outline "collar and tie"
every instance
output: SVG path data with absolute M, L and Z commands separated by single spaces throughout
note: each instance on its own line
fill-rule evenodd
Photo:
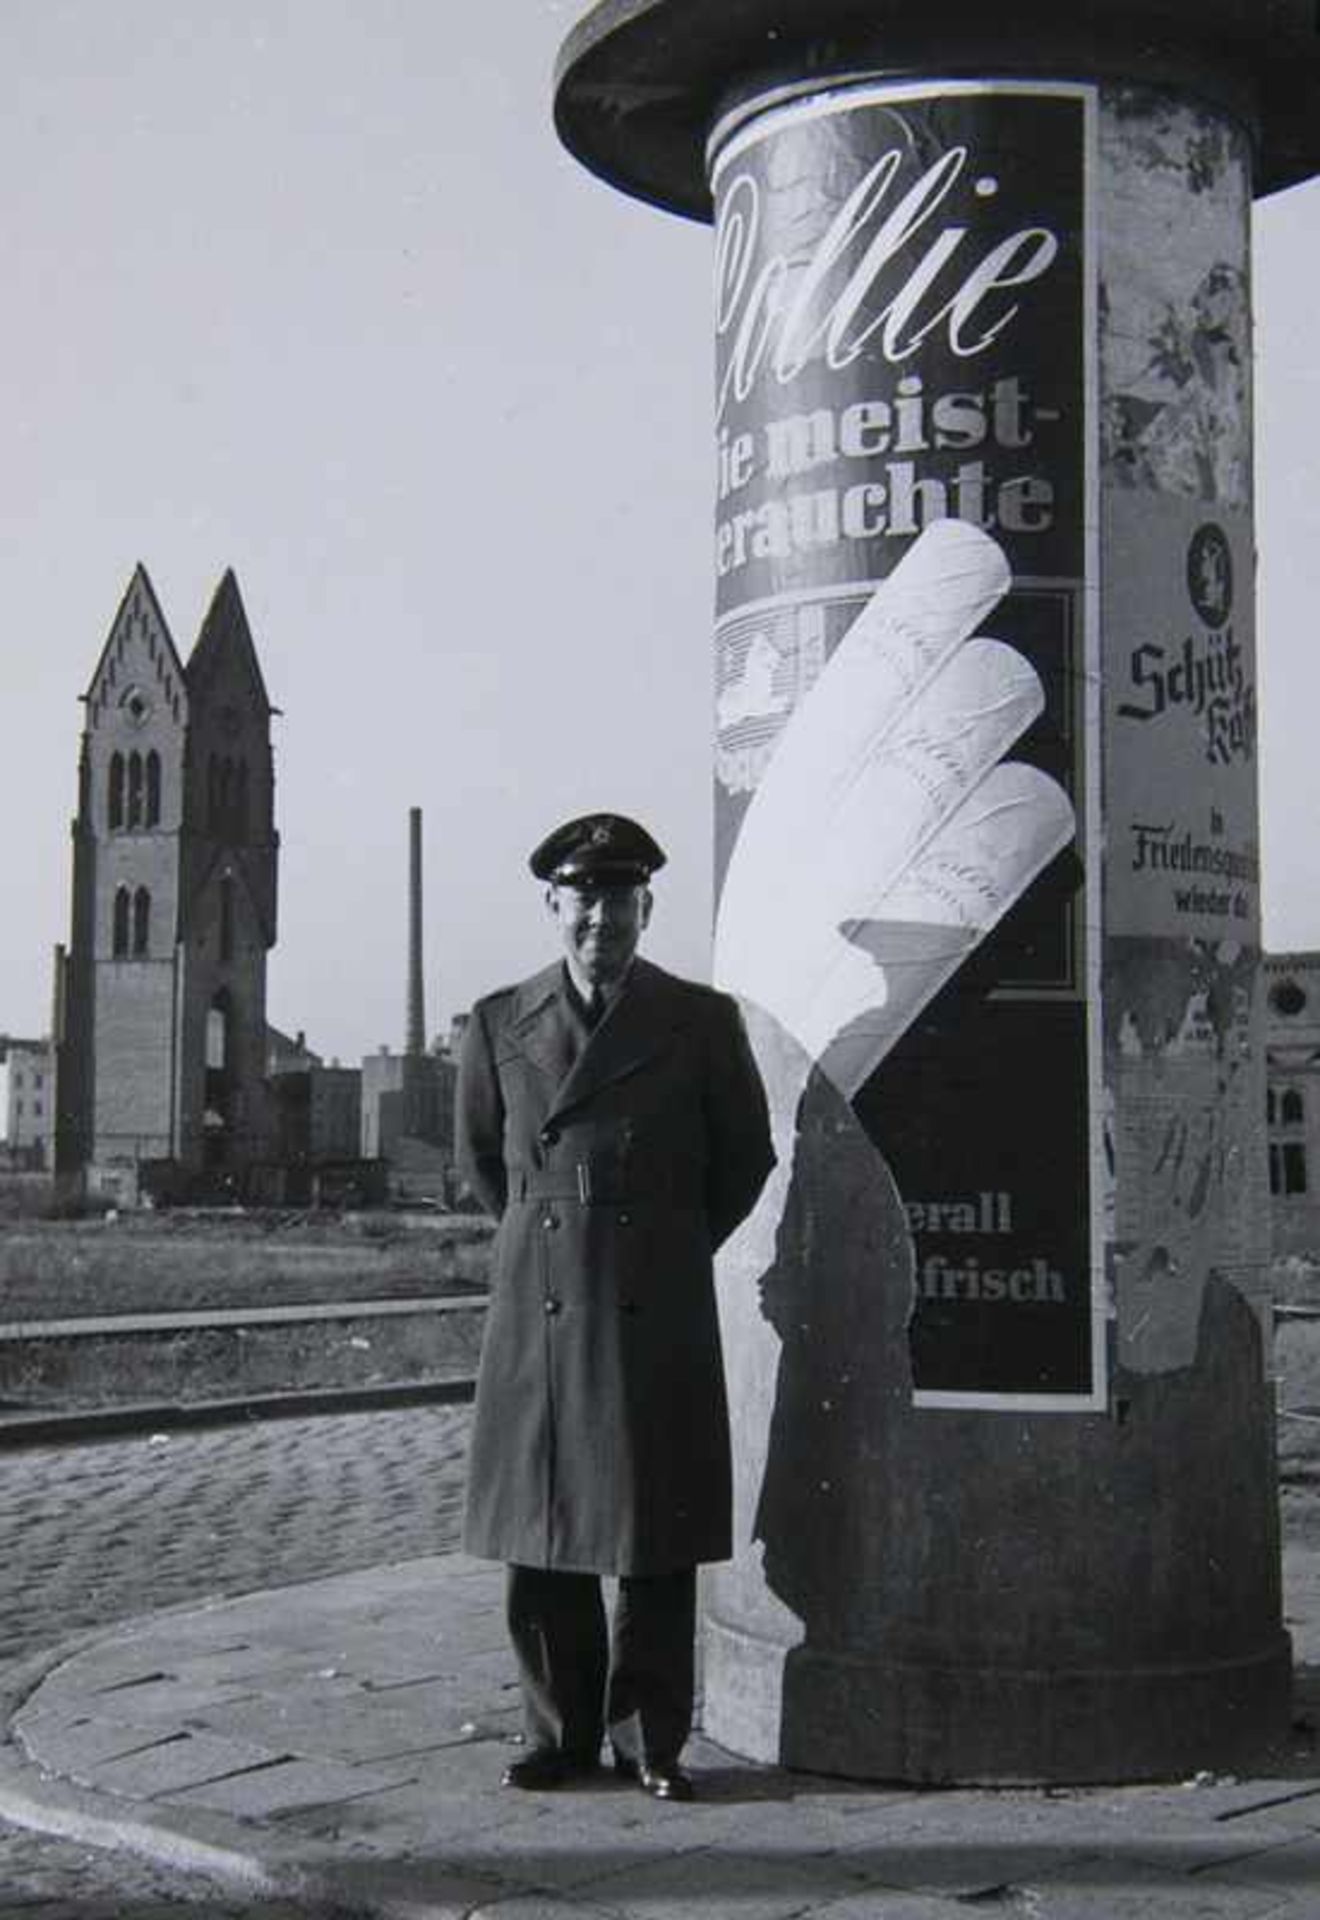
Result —
M 594 1031 L 604 1016 L 610 1004 L 599 984 L 592 984 L 588 993 L 583 994 L 566 965 L 563 970 L 563 983 L 567 1001 L 589 1033 Z

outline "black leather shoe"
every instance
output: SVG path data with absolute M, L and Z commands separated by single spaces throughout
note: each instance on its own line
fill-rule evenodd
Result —
M 535 1748 L 506 1768 L 501 1784 L 505 1787 L 536 1791 L 554 1790 L 576 1779 L 581 1779 L 595 1772 L 598 1764 L 594 1758 L 586 1758 L 554 1748 Z
M 635 1777 L 642 1790 L 655 1799 L 665 1801 L 691 1801 L 695 1798 L 692 1780 L 676 1762 L 642 1763 L 635 1771 Z

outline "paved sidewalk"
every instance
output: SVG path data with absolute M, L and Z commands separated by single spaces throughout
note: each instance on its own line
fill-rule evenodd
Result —
M 8 1741 L 0 1753 L 0 1816 L 88 1842 L 129 1848 L 269 1897 L 298 1897 L 316 1914 L 363 1913 L 393 1920 L 569 1920 L 671 1920 L 699 1915 L 727 1920 L 965 1920 L 969 1908 L 1029 1920 L 1320 1919 L 1320 1751 L 1303 1725 L 1259 1777 L 1089 1791 L 925 1791 L 872 1787 L 751 1767 L 697 1739 L 688 1752 L 703 1791 L 694 1806 L 658 1805 L 614 1778 L 560 1794 L 519 1795 L 497 1790 L 519 1715 L 501 1621 L 499 1569 L 446 1555 L 160 1615 L 87 1637 L 9 1674 Z M 1305 1716 L 1320 1657 L 1320 1553 L 1288 1553 L 1288 1611 L 1302 1673 Z

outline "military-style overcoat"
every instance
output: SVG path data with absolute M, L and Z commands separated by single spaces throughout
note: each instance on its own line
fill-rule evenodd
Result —
M 730 1441 L 712 1270 L 712 1252 L 749 1211 L 774 1161 L 763 1091 L 733 999 L 638 960 L 604 1021 L 588 1035 L 559 964 L 477 1003 L 467 1027 L 460 1064 L 456 1115 L 459 1165 L 499 1223 L 473 1421 L 464 1539 L 472 1554 L 537 1567 L 604 1573 L 653 1574 L 727 1557 L 731 1550 Z

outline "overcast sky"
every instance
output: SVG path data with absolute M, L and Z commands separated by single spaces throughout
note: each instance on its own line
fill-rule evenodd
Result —
M 223 569 L 235 567 L 277 718 L 280 937 L 270 970 L 269 1018 L 347 1061 L 403 1037 L 408 807 L 424 808 L 428 1027 L 435 1032 L 480 991 L 540 964 L 547 937 L 525 853 L 561 817 L 604 805 L 641 815 L 671 853 L 647 950 L 661 962 L 700 976 L 709 969 L 711 677 L 709 232 L 612 194 L 561 152 L 550 124 L 550 68 L 579 0 L 282 0 L 5 0 L 0 9 L 0 155 L 6 292 L 0 311 L 0 587 L 3 593 L 4 940 L 0 942 L 0 1033 L 48 1028 L 51 949 L 68 934 L 69 850 L 83 694 L 134 563 L 146 564 L 178 648 L 186 656 Z M 1314 345 L 1320 190 L 1309 185 L 1258 208 L 1256 262 L 1259 598 L 1266 940 L 1271 947 L 1320 946 L 1317 591 L 1320 587 L 1320 377 Z

